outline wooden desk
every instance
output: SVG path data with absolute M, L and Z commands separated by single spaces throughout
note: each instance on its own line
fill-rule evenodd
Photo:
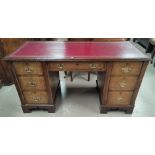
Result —
M 98 71 L 97 80 L 100 99 L 100 112 L 105 113 L 109 110 L 114 109 L 123 110 L 127 113 L 132 113 L 134 106 L 136 97 L 148 63 L 149 59 L 147 56 L 137 49 L 129 42 L 109 42 L 105 43 L 101 42 L 27 42 L 21 47 L 13 53 L 5 58 L 11 66 L 17 90 L 22 104 L 22 108 L 24 112 L 29 112 L 33 109 L 46 109 L 50 112 L 55 112 L 55 104 L 54 100 L 56 96 L 56 91 L 59 85 L 59 71 Z

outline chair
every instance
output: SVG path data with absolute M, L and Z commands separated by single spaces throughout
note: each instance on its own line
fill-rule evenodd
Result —
M 68 38 L 68 41 L 92 41 L 94 39 L 90 38 Z M 65 77 L 68 75 L 70 75 L 71 79 L 72 82 L 73 80 L 73 72 L 65 72 Z M 90 72 L 88 72 L 88 81 L 90 81 Z
M 146 51 L 146 53 L 148 53 L 147 50 L 148 50 L 149 42 L 150 39 L 148 38 L 133 38 L 133 42 L 134 42 L 138 44 L 143 47 Z
M 152 65 L 155 54 L 155 38 L 151 38 L 149 43 L 149 47 L 150 46 L 153 48 L 151 54 L 151 63 Z M 155 68 L 155 63 L 153 64 L 154 66 Z

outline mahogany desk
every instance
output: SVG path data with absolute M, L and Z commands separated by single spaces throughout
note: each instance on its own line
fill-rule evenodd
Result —
M 40 41 L 38 42 L 27 42 L 13 53 L 5 58 L 5 59 L 10 65 L 18 93 L 21 100 L 23 112 L 29 112 L 33 109 L 46 109 L 50 112 L 55 112 L 55 104 L 54 100 L 56 96 L 56 91 L 59 85 L 59 71 L 93 71 L 98 72 L 97 76 L 97 80 L 100 99 L 100 112 L 105 113 L 109 110 L 114 109 L 123 110 L 127 113 L 132 113 L 134 106 L 136 97 L 142 81 L 149 59 L 147 56 L 137 49 L 129 42 L 105 42 L 107 43 L 99 42 L 48 42 Z

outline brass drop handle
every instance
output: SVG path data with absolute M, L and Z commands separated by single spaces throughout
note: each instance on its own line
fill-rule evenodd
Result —
M 122 72 L 127 73 L 129 73 L 132 69 L 129 67 L 123 67 L 121 68 Z
M 33 97 L 33 101 L 37 102 L 41 100 L 41 98 L 39 97 Z
M 122 88 L 126 87 L 127 83 L 126 81 L 123 81 L 119 83 L 120 87 Z
M 122 102 L 123 102 L 123 98 L 122 97 L 118 97 L 117 100 L 119 103 Z
M 90 68 L 92 69 L 96 69 L 97 68 L 97 64 L 90 64 Z
M 34 81 L 30 81 L 29 84 L 30 86 L 35 87 L 37 83 Z
M 57 64 L 58 69 L 63 69 L 64 68 L 64 64 Z
M 25 72 L 30 73 L 34 70 L 28 66 L 26 67 L 25 68 Z

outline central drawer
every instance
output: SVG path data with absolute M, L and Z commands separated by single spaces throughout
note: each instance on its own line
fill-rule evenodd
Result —
M 19 81 L 21 85 L 22 90 L 45 90 L 46 89 L 44 77 L 32 76 L 34 77 L 25 77 L 21 76 L 20 78 L 19 76 Z
M 48 93 L 45 91 L 41 91 L 33 92 L 29 91 L 25 91 L 23 92 L 24 96 L 25 100 L 26 100 L 26 104 L 48 104 Z
M 106 68 L 106 63 L 104 62 L 49 62 L 48 65 L 48 69 L 52 71 L 76 71 L 74 70 L 79 71 L 77 70 L 82 71 L 86 71 L 84 70 L 88 71 L 86 70 L 91 71 L 104 71 Z

